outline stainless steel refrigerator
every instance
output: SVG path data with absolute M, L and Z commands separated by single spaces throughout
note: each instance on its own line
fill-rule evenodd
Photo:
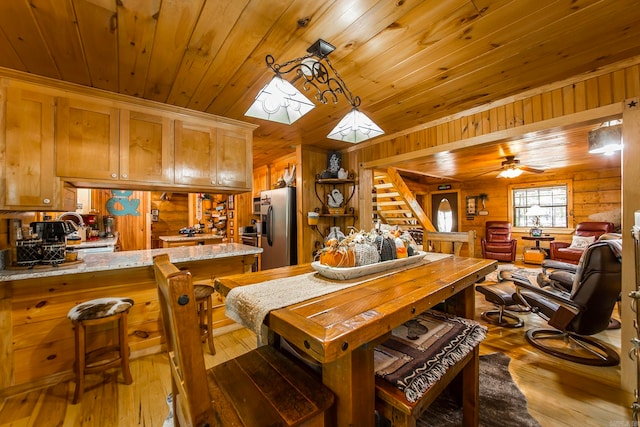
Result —
M 294 186 L 277 189 L 262 191 L 260 195 L 260 211 L 263 224 L 261 237 L 262 257 L 261 265 L 263 270 L 297 264 L 297 239 L 296 216 L 296 195 Z

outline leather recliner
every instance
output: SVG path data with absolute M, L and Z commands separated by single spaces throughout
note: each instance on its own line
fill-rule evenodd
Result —
M 516 257 L 517 240 L 511 238 L 511 223 L 507 221 L 487 221 L 485 236 L 481 240 L 482 256 L 486 259 L 493 259 L 505 262 L 514 262 Z
M 526 340 L 535 347 L 549 354 L 578 363 L 596 366 L 616 366 L 620 359 L 615 350 L 606 344 L 590 336 L 605 330 L 609 327 L 611 315 L 621 292 L 621 259 L 622 241 L 618 239 L 597 241 L 588 246 L 580 260 L 571 289 L 553 288 L 549 286 L 542 288 L 514 272 L 512 279 L 517 288 L 517 293 L 513 295 L 513 299 L 530 307 L 531 311 L 541 316 L 553 329 L 534 328 L 526 332 Z
M 581 248 L 574 248 L 570 247 L 571 243 L 567 242 L 554 241 L 550 243 L 550 259 L 557 261 L 574 264 L 578 264 L 579 260 L 585 250 Z M 577 225 L 574 235 L 577 236 L 587 237 L 594 236 L 596 240 L 602 235 L 606 233 L 610 233 L 614 231 L 614 225 L 610 222 L 582 222 Z

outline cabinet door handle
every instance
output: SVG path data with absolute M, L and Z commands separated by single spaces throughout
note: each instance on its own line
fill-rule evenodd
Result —
M 128 175 L 126 174 L 122 174 L 122 178 L 126 179 L 127 177 L 128 179 Z
M 46 204 L 50 204 L 51 202 L 51 200 L 47 198 L 45 198 L 44 200 L 43 198 L 43 203 Z
M 116 173 L 112 173 L 111 176 L 113 178 L 117 178 L 117 174 Z

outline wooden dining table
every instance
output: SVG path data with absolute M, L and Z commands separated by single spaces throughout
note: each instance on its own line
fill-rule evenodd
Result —
M 374 349 L 393 329 L 424 311 L 442 303 L 448 312 L 468 318 L 474 318 L 474 284 L 497 268 L 497 261 L 451 255 L 396 271 L 387 271 L 381 278 L 379 273 L 360 278 L 360 282 L 353 286 L 269 311 L 263 324 L 273 336 L 283 338 L 322 365 L 322 382 L 336 394 L 333 426 L 374 426 L 375 382 Z M 215 280 L 215 289 L 225 297 L 234 288 L 307 274 L 314 271 L 310 263 L 250 273 L 222 277 Z

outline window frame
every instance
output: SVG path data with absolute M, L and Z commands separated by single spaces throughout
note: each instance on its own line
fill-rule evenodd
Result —
M 543 227 L 544 233 L 555 234 L 570 234 L 574 232 L 573 181 L 569 180 L 541 181 L 512 184 L 508 185 L 508 220 L 512 225 L 512 232 L 521 233 L 528 233 L 531 227 L 515 227 L 514 220 L 514 209 L 513 194 L 514 190 L 527 189 L 545 187 L 559 186 L 564 185 L 567 189 L 567 228 L 553 227 Z

